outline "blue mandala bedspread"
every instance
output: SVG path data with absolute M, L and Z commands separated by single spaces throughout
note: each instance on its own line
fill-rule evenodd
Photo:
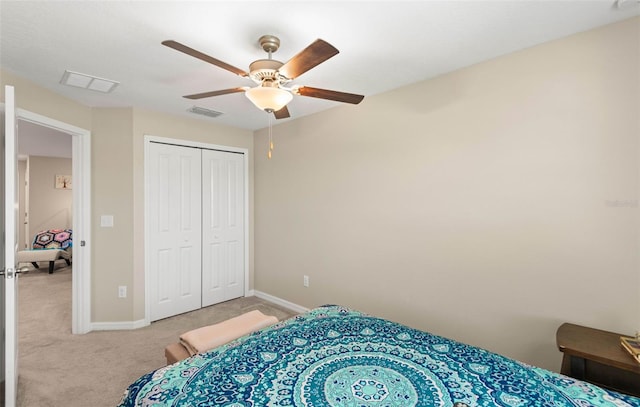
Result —
M 141 377 L 126 390 L 120 406 L 220 406 L 233 407 L 256 406 L 364 407 L 450 406 L 456 407 L 477 406 L 640 406 L 640 399 L 616 393 L 542 369 L 530 366 L 487 351 L 338 306 L 324 306 L 277 324 L 208 352 L 157 370 Z

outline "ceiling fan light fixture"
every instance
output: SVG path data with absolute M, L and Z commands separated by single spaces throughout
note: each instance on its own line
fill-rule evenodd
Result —
M 257 107 L 268 112 L 273 112 L 278 111 L 288 104 L 293 99 L 293 95 L 288 91 L 275 87 L 269 87 L 261 86 L 252 88 L 246 91 L 245 94 L 250 101 Z
M 233 73 L 250 79 L 255 82 L 258 86 L 254 88 L 238 87 L 194 94 L 183 96 L 188 99 L 199 99 L 236 93 L 243 92 L 252 103 L 261 110 L 271 113 L 277 119 L 285 119 L 290 117 L 287 105 L 293 98 L 293 94 L 338 102 L 359 104 L 365 96 L 305 86 L 292 89 L 284 87 L 296 78 L 339 53 L 335 47 L 319 38 L 285 63 L 272 59 L 272 54 L 279 48 L 280 42 L 278 38 L 272 35 L 264 35 L 259 40 L 260 45 L 268 55 L 268 59 L 260 59 L 252 62 L 249 66 L 249 73 L 173 40 L 162 41 L 163 45 Z M 611 0 L 615 1 L 640 1 L 640 0 Z

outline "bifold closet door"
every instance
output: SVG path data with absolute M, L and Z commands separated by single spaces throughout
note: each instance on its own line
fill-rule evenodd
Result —
M 149 217 L 149 240 L 148 253 L 149 271 L 150 319 L 153 321 L 197 309 L 201 307 L 201 181 L 201 153 L 199 149 L 188 147 L 151 143 L 149 151 L 148 203 Z
M 202 307 L 244 296 L 245 251 L 244 242 L 244 202 L 245 198 L 244 175 L 244 160 L 242 154 L 210 150 L 202 150 L 202 231 L 203 249 L 202 290 Z

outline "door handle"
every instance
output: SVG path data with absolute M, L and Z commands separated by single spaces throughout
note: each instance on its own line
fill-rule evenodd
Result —
M 7 269 L 1 269 L 0 272 L 0 276 L 5 276 L 9 279 L 14 278 L 15 275 L 22 273 L 27 273 L 31 270 L 27 267 L 23 267 L 21 268 L 15 269 L 11 268 Z

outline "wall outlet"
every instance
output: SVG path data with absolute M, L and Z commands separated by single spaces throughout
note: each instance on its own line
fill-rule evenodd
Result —
M 305 287 L 309 287 L 309 276 L 305 275 L 303 277 L 303 286 Z
M 127 296 L 127 286 L 119 286 L 118 289 L 118 297 L 121 298 L 126 298 Z

